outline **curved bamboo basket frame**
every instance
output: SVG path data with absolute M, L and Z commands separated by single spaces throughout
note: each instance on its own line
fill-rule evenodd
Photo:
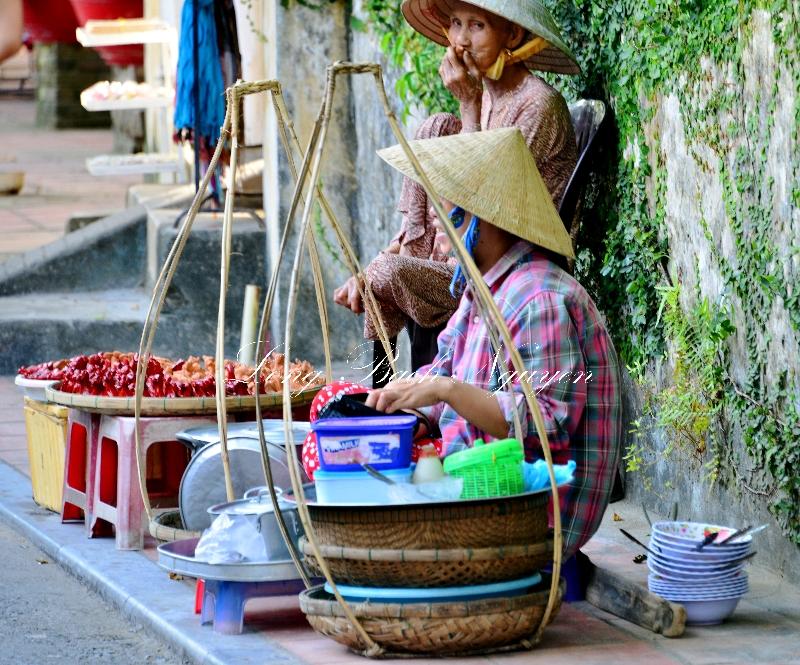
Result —
M 528 643 L 532 646 L 538 643 L 556 604 L 563 548 L 559 500 L 551 453 L 542 414 L 507 326 L 478 270 L 450 221 L 420 164 L 411 150 L 388 100 L 379 64 L 338 62 L 328 67 L 325 95 L 306 150 L 302 150 L 285 107 L 279 81 L 240 82 L 228 89 L 226 114 L 220 137 L 209 167 L 157 280 L 141 338 L 136 379 L 136 448 L 140 487 L 148 516 L 152 521 L 152 509 L 147 495 L 139 434 L 139 423 L 146 370 L 161 309 L 211 176 L 218 162 L 227 135 L 231 141 L 231 180 L 238 160 L 238 112 L 242 96 L 264 92 L 270 93 L 278 123 L 279 134 L 296 185 L 284 228 L 278 260 L 273 269 L 262 312 L 255 358 L 262 356 L 261 340 L 273 306 L 279 279 L 279 271 L 287 251 L 288 239 L 300 201 L 304 197 L 303 215 L 290 277 L 285 326 L 285 357 L 283 391 L 283 414 L 288 465 L 299 514 L 310 547 L 343 612 L 367 646 L 362 655 L 373 657 L 385 656 L 385 649 L 371 639 L 339 592 L 320 549 L 308 511 L 292 429 L 291 388 L 288 380 L 292 338 L 303 253 L 308 249 L 322 329 L 327 379 L 332 379 L 327 309 L 321 267 L 311 224 L 311 213 L 315 203 L 319 204 L 339 243 L 349 269 L 354 276 L 362 275 L 358 259 L 322 192 L 320 184 L 321 164 L 329 127 L 337 78 L 343 75 L 372 75 L 382 107 L 394 134 L 413 166 L 461 262 L 488 326 L 495 350 L 505 348 L 516 371 L 539 437 L 549 473 L 554 507 L 553 569 L 548 601 L 540 627 Z M 224 322 L 233 207 L 235 195 L 232 179 L 226 193 L 222 250 L 220 296 L 216 350 L 218 419 L 228 500 L 234 499 L 227 453 L 227 413 L 224 395 Z M 377 324 L 379 337 L 389 359 L 392 371 L 396 373 L 396 357 L 391 353 L 388 336 L 368 281 L 357 280 L 365 307 Z M 256 381 L 256 409 L 265 478 L 276 515 L 280 518 L 262 421 Z M 278 519 L 279 525 L 293 560 L 307 587 L 310 583 L 283 521 Z M 293 149 L 304 155 L 300 171 L 296 171 Z M 521 425 L 517 416 L 514 423 L 517 436 L 521 439 Z M 498 354 L 499 360 L 506 365 L 504 358 Z

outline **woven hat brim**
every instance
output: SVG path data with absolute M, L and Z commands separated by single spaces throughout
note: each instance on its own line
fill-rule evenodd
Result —
M 412 141 L 408 144 L 420 163 L 436 194 L 493 225 L 540 246 L 570 258 L 574 258 L 572 243 L 519 129 L 514 127 Z M 393 167 L 416 182 L 421 182 L 400 144 L 377 151 L 380 157 Z
M 547 41 L 551 45 L 523 62 L 527 69 L 564 74 L 580 74 L 580 68 L 575 57 L 563 40 L 550 14 L 543 5 L 535 2 L 537 17 L 521 18 L 510 3 L 514 2 L 518 3 L 522 0 L 470 0 L 473 4 L 517 24 Z M 454 3 L 450 0 L 404 0 L 401 6 L 401 10 L 406 20 L 415 30 L 429 39 L 443 46 L 450 45 L 442 32 L 442 26 L 446 24 L 449 13 Z

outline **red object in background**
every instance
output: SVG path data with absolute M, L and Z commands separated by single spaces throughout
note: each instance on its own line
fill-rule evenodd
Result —
M 31 42 L 36 43 L 72 43 L 76 42 L 76 35 L 75 30 L 79 24 L 69 0 L 23 0 L 23 20 L 24 28 L 28 33 Z
M 88 20 L 112 20 L 120 18 L 143 18 L 143 5 L 142 0 L 69 0 L 77 17 L 79 25 L 84 26 Z M 143 45 L 125 45 L 112 47 L 96 47 L 96 49 L 107 64 L 111 66 L 137 66 L 143 64 Z M 48 4 L 59 4 L 57 0 Z

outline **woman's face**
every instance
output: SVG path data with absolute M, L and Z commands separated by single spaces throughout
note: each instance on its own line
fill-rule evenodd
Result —
M 464 51 L 468 51 L 471 55 L 481 72 L 487 71 L 495 62 L 503 49 L 510 46 L 509 42 L 512 36 L 512 24 L 505 19 L 466 2 L 456 2 L 450 14 L 450 23 L 448 29 L 449 38 L 458 56 L 462 57 Z

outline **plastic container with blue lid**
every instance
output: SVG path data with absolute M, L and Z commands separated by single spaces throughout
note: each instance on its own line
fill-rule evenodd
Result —
M 362 471 L 362 464 L 368 464 L 379 470 L 408 468 L 411 462 L 411 452 L 414 426 L 417 420 L 415 415 L 399 415 L 395 416 L 320 419 L 311 424 L 316 437 L 321 469 L 328 471 Z

